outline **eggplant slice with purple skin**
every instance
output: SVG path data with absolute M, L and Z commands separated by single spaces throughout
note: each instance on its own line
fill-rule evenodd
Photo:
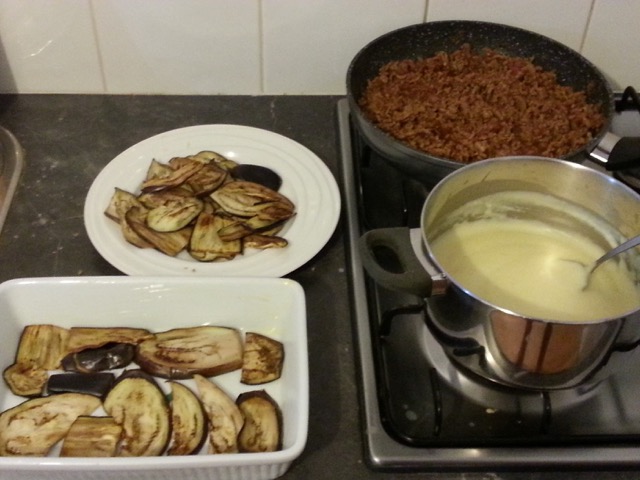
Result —
M 236 453 L 239 451 L 238 442 L 238 436 L 244 424 L 244 417 L 240 409 L 229 395 L 214 382 L 200 375 L 193 375 L 197 386 L 198 392 L 209 421 L 209 453 Z
M 243 384 L 254 385 L 262 384 L 274 381 L 281 377 L 284 360 L 284 347 L 282 343 L 272 338 L 253 332 L 247 332 L 245 335 L 245 346 L 243 356 L 243 362 L 241 376 L 241 381 Z
M 140 248 L 153 248 L 173 258 L 186 248 L 193 258 L 202 262 L 230 260 L 243 253 L 245 248 L 261 249 L 284 248 L 289 244 L 284 238 L 276 237 L 275 233 L 296 214 L 294 203 L 278 191 L 282 182 L 280 176 L 269 168 L 256 165 L 240 165 L 215 152 L 202 151 L 195 155 L 171 158 L 167 165 L 152 160 L 139 196 L 116 187 L 104 214 L 119 224 L 123 237 L 127 242 Z
M 208 420 L 202 404 L 200 400 L 192 390 L 180 383 L 172 381 L 170 382 L 171 392 L 171 407 L 172 433 L 170 445 L 166 455 L 187 455 L 196 454 L 204 444 L 207 438 L 208 426 Z
M 191 234 L 192 228 L 188 226 L 176 231 L 168 232 L 159 232 L 149 228 L 143 215 L 141 215 L 139 207 L 133 207 L 125 213 L 125 219 L 127 226 L 141 238 L 166 255 L 174 257 L 183 250 L 188 245 Z
M 30 399 L 0 414 L 0 456 L 46 456 L 54 445 L 66 436 L 72 425 L 79 416 L 89 415 L 99 408 L 101 404 L 100 399 L 92 395 L 73 393 L 64 393 L 45 397 Z
M 136 356 L 136 363 L 145 371 L 152 375 L 169 379 L 183 379 L 192 377 L 195 373 L 207 376 L 215 376 L 241 368 L 242 364 L 243 343 L 240 332 L 234 328 L 213 326 L 199 326 L 201 327 L 180 328 L 157 333 L 151 338 L 138 345 Z
M 122 343 L 110 343 L 96 348 L 89 348 L 76 352 L 71 353 L 63 358 L 61 363 L 64 370 L 73 372 L 90 373 L 127 367 L 133 361 L 135 354 L 135 345 Z
M 236 401 L 245 418 L 245 423 L 238 437 L 239 452 L 274 452 L 282 449 L 282 430 L 283 422 L 280 407 L 272 397 L 264 390 L 257 390 L 240 394 Z
M 117 456 L 129 457 L 140 456 L 158 456 L 164 452 L 169 442 L 171 430 L 171 424 L 170 411 L 164 394 L 153 377 L 140 370 L 127 370 L 117 379 L 115 384 L 103 401 L 104 410 L 123 428 L 123 434 Z
M 27 325 L 22 332 L 15 359 L 15 363 L 5 369 L 3 373 L 3 378 L 13 393 L 20 396 L 36 396 L 42 394 L 47 381 L 47 371 L 59 369 L 63 357 L 67 354 L 69 335 L 69 330 L 65 328 L 47 324 Z
M 116 376 L 112 373 L 104 372 L 81 373 L 73 372 L 71 373 L 62 373 L 50 375 L 46 384 L 45 393 L 48 395 L 63 393 L 80 393 L 93 395 L 99 398 L 103 398 L 108 393 L 112 387 Z
M 279 190 L 282 184 L 282 178 L 274 171 L 267 167 L 250 164 L 239 164 L 229 172 L 237 180 L 247 181 L 260 184 L 272 190 L 277 191 Z

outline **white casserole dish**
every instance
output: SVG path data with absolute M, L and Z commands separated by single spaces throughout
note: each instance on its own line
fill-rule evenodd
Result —
M 301 286 L 292 280 L 276 278 L 115 277 L 71 277 L 19 279 L 7 281 L 0 285 L 0 321 L 2 325 L 3 347 L 0 351 L 0 364 L 3 370 L 13 363 L 21 332 L 25 325 L 49 323 L 60 326 L 115 327 L 122 326 L 144 328 L 157 332 L 173 328 L 204 325 L 220 325 L 238 328 L 242 333 L 252 331 L 273 337 L 285 345 L 285 359 L 282 378 L 269 384 L 253 386 L 241 385 L 239 370 L 213 379 L 232 396 L 246 391 L 264 388 L 280 405 L 283 415 L 283 449 L 277 452 L 210 455 L 205 452 L 190 456 L 123 458 L 0 457 L 0 477 L 4 480 L 136 479 L 173 480 L 177 478 L 202 479 L 273 479 L 285 473 L 292 461 L 298 457 L 306 444 L 309 400 L 305 296 Z M 25 400 L 12 394 L 3 380 L 0 385 L 0 407 L 3 411 Z

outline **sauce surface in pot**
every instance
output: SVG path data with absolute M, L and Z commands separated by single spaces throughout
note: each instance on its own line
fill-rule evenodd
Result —
M 589 219 L 585 212 L 559 199 L 531 192 L 502 192 L 472 201 L 452 213 L 453 223 L 430 243 L 432 255 L 449 278 L 476 297 L 521 316 L 565 322 L 586 322 L 618 317 L 640 308 L 640 293 L 634 276 L 624 261 L 610 260 L 596 270 L 588 288 L 584 289 L 587 272 L 593 261 L 605 253 L 605 248 L 592 238 L 576 229 L 560 227 L 546 222 L 543 214 L 537 219 L 534 208 L 523 214 L 522 202 L 530 201 L 543 212 L 548 212 L 549 208 L 566 213 L 577 223 L 586 222 L 591 226 L 598 224 L 598 219 Z

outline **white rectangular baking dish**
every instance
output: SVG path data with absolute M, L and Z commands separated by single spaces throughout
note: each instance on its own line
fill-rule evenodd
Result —
M 158 331 L 181 327 L 204 325 L 234 326 L 243 332 L 252 331 L 271 336 L 285 345 L 285 359 L 282 377 L 277 381 L 261 386 L 241 385 L 239 370 L 213 378 L 228 393 L 237 395 L 245 391 L 264 388 L 280 405 L 283 415 L 283 450 L 274 453 L 209 454 L 204 451 L 197 455 L 132 458 L 62 458 L 0 457 L 0 477 L 4 480 L 138 479 L 173 480 L 177 478 L 230 480 L 235 479 L 258 480 L 276 478 L 286 472 L 290 465 L 301 453 L 306 443 L 308 423 L 309 389 L 305 297 L 301 286 L 292 280 L 277 278 L 235 278 L 135 277 L 116 276 L 112 277 L 59 277 L 9 280 L 0 285 L 0 322 L 2 334 L 0 361 L 3 370 L 13 363 L 21 332 L 25 325 L 48 323 L 64 327 L 82 326 L 93 327 L 135 327 Z M 12 394 L 3 380 L 0 384 L 0 407 L 3 411 L 25 400 Z

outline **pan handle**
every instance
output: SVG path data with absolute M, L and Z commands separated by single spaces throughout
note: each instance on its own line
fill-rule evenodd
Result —
M 598 163 L 602 164 L 607 170 L 612 171 L 640 167 L 640 137 L 620 137 L 608 131 L 596 147 L 590 154 L 590 158 Z
M 372 230 L 363 234 L 359 241 L 358 248 L 363 265 L 368 274 L 379 284 L 386 288 L 423 297 L 441 293 L 443 283 L 447 283 L 444 275 L 437 272 L 430 272 L 420 260 L 412 242 L 411 230 L 405 227 L 385 228 Z

